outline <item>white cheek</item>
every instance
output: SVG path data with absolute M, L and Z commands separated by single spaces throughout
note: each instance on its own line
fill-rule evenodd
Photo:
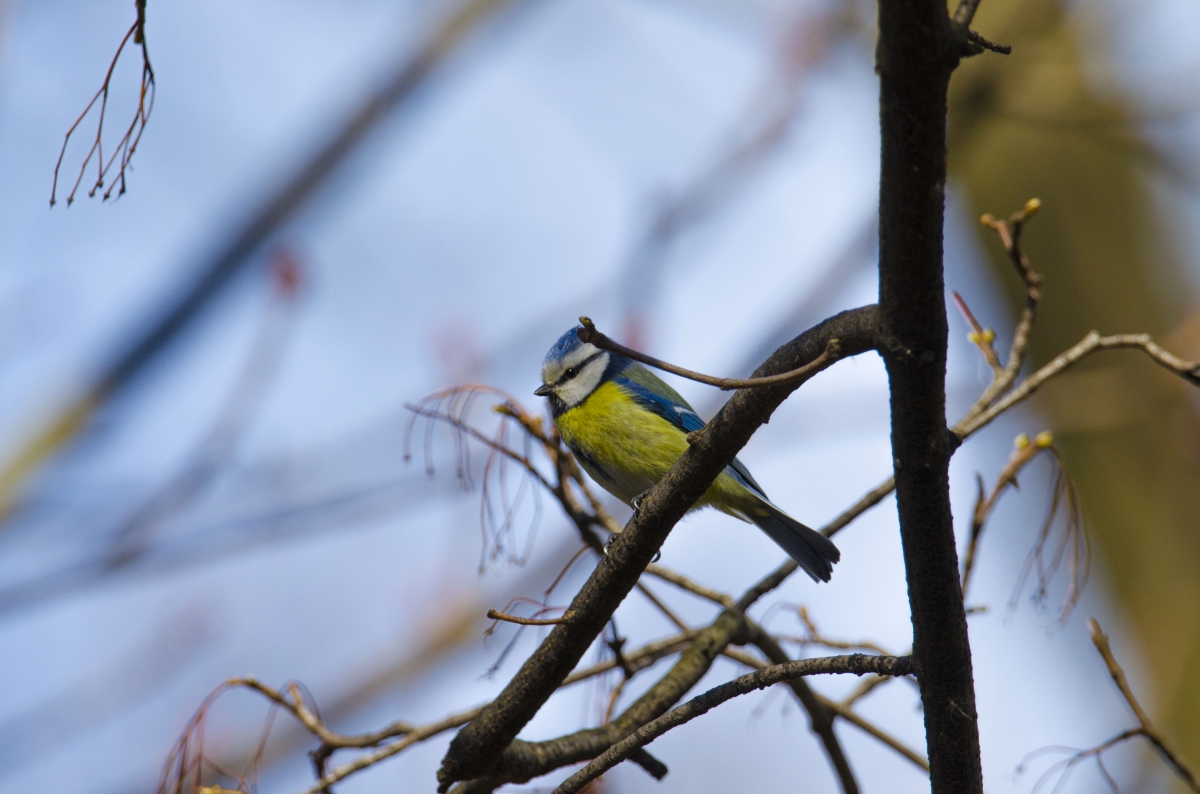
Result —
M 600 384 L 605 370 L 608 364 L 608 355 L 604 354 L 591 362 L 574 378 L 558 387 L 557 392 L 558 396 L 568 407 L 572 407 L 580 403 L 590 395 Z

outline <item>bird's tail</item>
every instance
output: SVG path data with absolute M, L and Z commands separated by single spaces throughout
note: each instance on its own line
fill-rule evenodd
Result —
M 746 511 L 747 517 L 761 529 L 795 561 L 815 581 L 829 581 L 832 573 L 832 565 L 840 560 L 840 551 L 828 538 L 794 519 L 769 502 L 761 501 L 752 510 Z

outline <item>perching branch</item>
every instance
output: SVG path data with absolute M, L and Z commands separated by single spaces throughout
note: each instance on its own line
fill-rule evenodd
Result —
M 889 657 L 854 654 L 844 656 L 799 660 L 771 666 L 745 675 L 714 688 L 644 725 L 627 738 L 614 745 L 555 789 L 554 794 L 575 794 L 591 781 L 664 733 L 701 715 L 732 698 L 801 676 L 824 674 L 848 673 L 859 675 L 870 673 L 893 675 L 907 675 L 913 671 L 910 657 Z
M 544 433 L 541 421 L 529 414 L 513 398 L 491 390 L 506 401 L 493 409 L 502 415 L 518 421 L 528 436 L 536 440 L 555 464 L 557 483 L 538 476 L 539 482 L 554 494 L 564 511 L 577 525 L 585 542 L 598 551 L 603 548 L 592 529 L 597 523 L 615 536 L 623 530 L 601 507 L 578 472 L 570 452 L 564 448 L 556 435 Z M 587 745 L 599 752 L 618 738 L 614 730 L 622 729 L 618 724 L 584 737 L 578 734 L 538 745 L 535 751 L 519 743 L 508 751 L 491 774 L 468 784 L 465 790 L 485 790 L 511 778 L 519 779 L 548 771 Z M 448 422 L 461 434 L 474 438 L 492 449 L 484 475 L 485 486 L 496 453 L 528 470 L 536 470 L 528 453 L 519 454 L 508 446 L 499 432 L 490 436 L 467 424 L 465 402 L 454 394 L 478 394 L 483 387 L 465 387 L 457 391 L 441 392 L 423 400 L 421 406 L 434 405 L 433 409 L 410 405 L 415 414 Z M 654 713 L 632 710 L 619 718 L 632 727 L 671 706 L 708 668 L 710 660 L 692 670 L 684 660 L 656 688 Z M 802 699 L 841 779 L 846 793 L 853 794 L 857 787 L 836 737 L 830 729 L 828 716 L 802 681 L 793 682 L 793 689 L 804 688 L 808 696 Z M 734 608 L 734 600 L 729 596 L 702 586 L 663 566 L 650 564 L 646 572 L 726 608 Z M 686 632 L 689 628 L 640 581 L 637 586 L 667 618 Z M 572 498 L 564 486 L 568 478 L 583 492 L 593 512 L 589 513 Z M 624 683 L 636 671 L 623 668 L 625 676 L 611 695 L 604 722 L 612 724 L 612 709 Z M 713 648 L 722 649 L 731 638 L 727 631 L 720 631 Z M 466 452 L 459 444 L 459 457 L 464 459 Z M 732 652 L 725 648 L 720 653 L 728 655 Z
M 624 531 L 614 541 L 570 606 L 577 618 L 554 628 L 497 699 L 454 738 L 439 771 L 439 791 L 447 791 L 452 783 L 484 774 L 575 665 L 654 557 L 669 531 L 720 474 L 753 433 L 799 384 L 738 391 L 688 448 L 662 480 L 650 490 Z M 794 370 L 820 357 L 831 339 L 839 339 L 843 355 L 856 355 L 876 346 L 875 308 L 870 306 L 840 314 L 806 332 L 778 351 L 754 373 L 756 378 Z

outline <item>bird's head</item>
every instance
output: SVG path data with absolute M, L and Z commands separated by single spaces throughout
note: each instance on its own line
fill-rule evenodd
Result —
M 567 410 L 581 403 L 606 380 L 611 359 L 611 354 L 579 339 L 577 326 L 565 333 L 548 352 L 542 367 L 543 385 L 534 391 L 536 395 L 549 397 L 556 413 Z

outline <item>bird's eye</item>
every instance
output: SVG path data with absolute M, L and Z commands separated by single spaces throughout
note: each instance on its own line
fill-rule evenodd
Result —
M 579 374 L 579 368 L 577 365 L 566 370 L 563 377 L 564 380 L 568 380 L 572 379 Z

